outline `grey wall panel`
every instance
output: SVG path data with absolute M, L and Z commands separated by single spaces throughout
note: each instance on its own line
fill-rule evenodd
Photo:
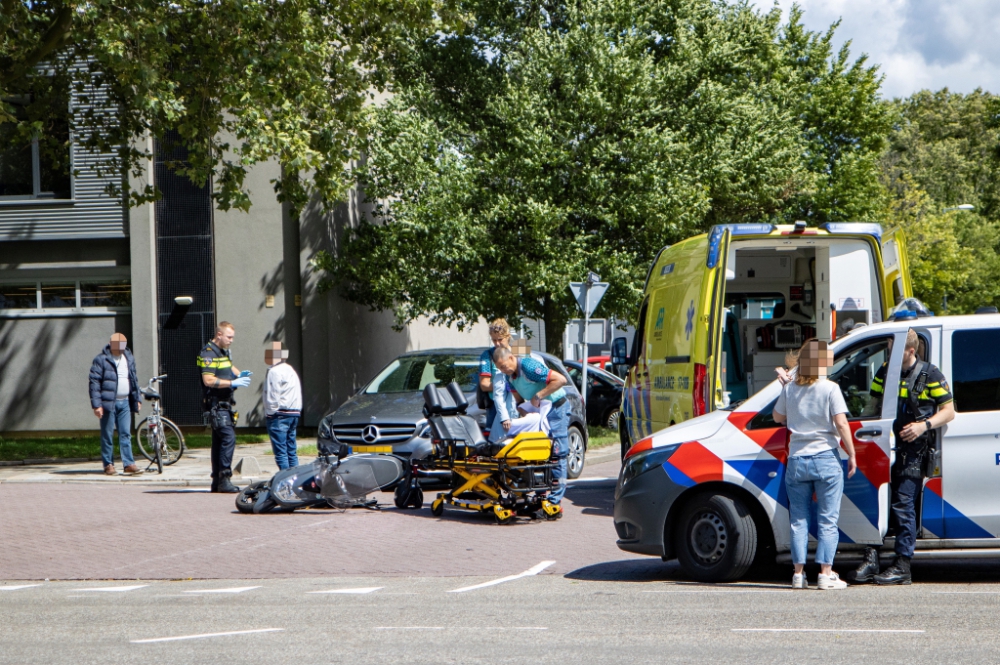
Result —
M 88 378 L 92 360 L 107 345 L 112 334 L 119 331 L 131 337 L 131 321 L 129 316 L 109 317 L 41 319 L 0 319 L 0 432 L 34 430 L 99 430 L 99 423 L 90 407 Z
M 0 240 L 28 240 L 82 238 L 121 238 L 127 235 L 125 214 L 121 201 L 108 193 L 108 185 L 121 185 L 122 175 L 116 172 L 98 174 L 97 166 L 102 166 L 107 171 L 107 163 L 114 158 L 114 153 L 95 153 L 74 142 L 71 147 L 72 165 L 77 174 L 73 178 L 73 201 L 34 201 L 20 205 L 9 201 L 0 202 Z M 81 96 L 88 96 L 89 107 L 111 112 L 105 101 L 106 97 L 98 91 L 86 88 L 83 92 L 71 91 L 74 109 L 82 109 Z

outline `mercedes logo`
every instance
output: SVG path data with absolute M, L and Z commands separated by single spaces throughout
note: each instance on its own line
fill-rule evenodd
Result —
M 369 425 L 364 428 L 362 432 L 362 438 L 365 442 L 369 443 L 373 443 L 378 441 L 380 437 L 380 433 L 378 427 L 373 425 Z

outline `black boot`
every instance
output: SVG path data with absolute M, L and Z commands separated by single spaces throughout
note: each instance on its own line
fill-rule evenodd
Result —
M 849 577 L 847 581 L 856 584 L 860 584 L 872 582 L 880 570 L 879 558 L 878 551 L 873 548 L 869 547 L 865 549 L 863 561 Z
M 873 577 L 878 585 L 908 585 L 912 583 L 910 567 L 910 558 L 905 556 L 897 556 L 892 565 L 882 573 Z
M 212 492 L 219 493 L 237 493 L 241 490 L 231 482 L 229 476 L 223 476 L 218 481 L 216 486 L 212 490 Z

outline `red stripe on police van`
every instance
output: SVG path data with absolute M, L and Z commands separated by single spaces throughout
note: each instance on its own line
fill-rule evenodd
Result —
M 674 454 L 670 456 L 668 462 L 696 483 L 700 483 L 723 480 L 723 461 L 698 442 L 689 442 L 681 445 Z

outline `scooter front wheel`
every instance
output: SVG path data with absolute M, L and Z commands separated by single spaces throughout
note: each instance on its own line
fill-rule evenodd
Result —
M 267 491 L 268 481 L 259 481 L 244 488 L 238 493 L 235 501 L 238 512 L 245 514 L 252 514 L 254 511 L 254 507 L 262 491 Z

